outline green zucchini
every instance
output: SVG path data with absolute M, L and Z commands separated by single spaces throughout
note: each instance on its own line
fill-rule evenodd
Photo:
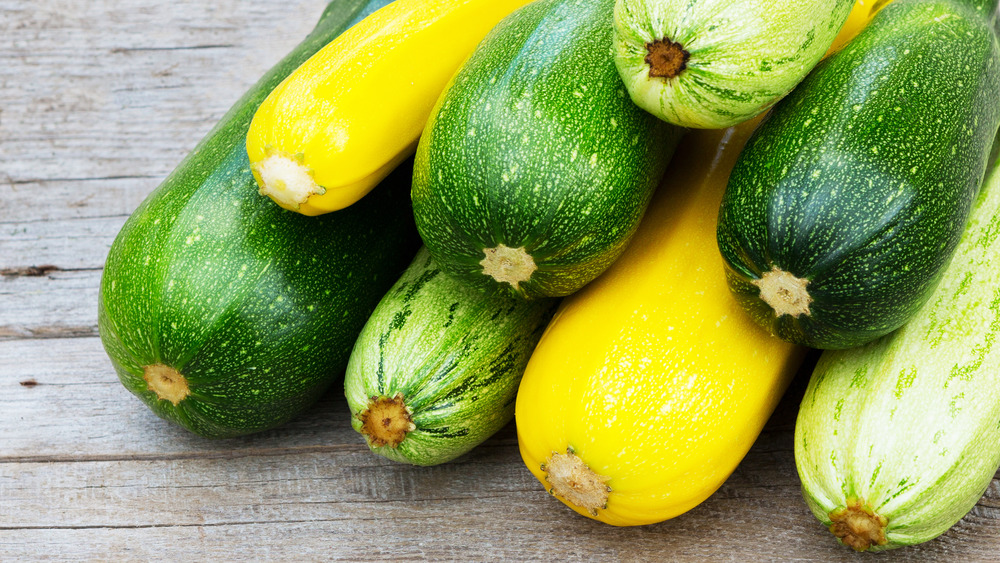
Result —
M 539 0 L 511 14 L 488 35 L 462 67 L 437 102 L 418 145 L 412 194 L 416 223 L 425 244 L 442 269 L 486 290 L 503 289 L 526 298 L 569 295 L 599 274 L 618 257 L 635 230 L 682 132 L 659 121 L 630 103 L 610 55 L 612 0 Z
M 345 388 L 354 428 L 363 435 L 372 451 L 391 459 L 418 465 L 434 465 L 450 461 L 484 441 L 512 419 L 517 388 L 525 366 L 553 310 L 555 300 L 525 300 L 499 293 L 483 293 L 442 272 L 424 248 L 379 304 L 355 344 L 345 378 Z
M 855 0 L 618 0 L 614 9 L 615 51 L 616 65 L 635 103 L 660 118 L 684 127 L 703 128 L 724 128 L 749 119 L 765 110 L 792 90 L 818 62 L 830 46 L 848 17 Z
M 731 290 L 754 319 L 780 338 L 817 348 L 836 349 L 861 345 L 896 329 L 914 314 L 933 289 L 960 236 L 972 202 L 982 182 L 992 142 L 1000 122 L 1000 51 L 993 25 L 994 0 L 897 0 L 881 10 L 858 36 L 843 49 L 823 62 L 787 97 L 774 107 L 745 147 L 731 175 L 720 210 L 718 240 Z
M 258 196 L 245 148 L 245 136 L 254 110 L 272 88 L 306 58 L 360 18 L 388 2 L 337 1 L 330 4 L 312 33 L 241 98 L 199 145 L 131 215 L 111 246 L 102 276 L 99 301 L 99 326 L 102 342 L 122 383 L 160 416 L 202 436 L 220 438 L 255 432 L 281 424 L 313 403 L 345 369 L 352 344 L 371 311 L 419 245 L 407 195 L 411 167 L 403 166 L 369 197 L 350 209 L 318 219 L 287 212 Z
M 954 255 L 932 297 L 908 323 L 894 333 L 861 348 L 824 352 L 811 378 L 795 426 L 795 457 L 804 496 L 813 513 L 845 544 L 859 550 L 881 550 L 924 542 L 940 535 L 970 511 L 986 490 L 1000 465 L 1000 347 L 996 346 L 1000 323 L 1000 169 L 994 168 L 991 178 L 976 201 L 966 229 Z

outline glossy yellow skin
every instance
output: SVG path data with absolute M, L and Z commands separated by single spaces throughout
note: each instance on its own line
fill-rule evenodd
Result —
M 717 214 L 729 173 L 759 118 L 726 130 L 693 131 L 684 139 L 633 241 L 619 260 L 599 278 L 563 302 L 532 355 L 519 388 L 515 413 L 520 451 L 527 468 L 549 489 L 543 465 L 553 453 L 565 454 L 569 448 L 594 472 L 606 478 L 610 490 L 606 507 L 593 513 L 555 495 L 578 513 L 619 527 L 659 522 L 684 513 L 708 498 L 733 472 L 760 433 L 801 362 L 806 349 L 778 340 L 759 328 L 734 301 L 728 289 L 716 241 Z M 851 38 L 871 17 L 871 0 L 861 0 L 841 34 Z
M 837 51 L 855 37 L 867 24 L 876 13 L 891 2 L 893 0 L 857 0 L 853 7 L 844 25 L 832 44 L 827 54 Z
M 312 195 L 302 203 L 278 202 L 281 206 L 306 215 L 318 215 L 347 207 L 362 198 L 399 163 L 415 151 L 416 143 L 433 106 L 449 79 L 493 26 L 530 0 L 397 0 L 356 24 L 305 62 L 268 96 L 253 117 L 247 140 L 247 151 L 259 185 L 262 181 L 258 165 L 272 154 L 282 154 L 301 164 L 325 193 Z

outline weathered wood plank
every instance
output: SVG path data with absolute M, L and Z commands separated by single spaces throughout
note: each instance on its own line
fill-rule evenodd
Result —
M 161 178 L 178 162 L 252 83 L 308 33 L 324 3 L 301 0 L 284 2 L 114 1 L 56 1 L 36 2 L 4 0 L 0 5 L 0 74 L 0 137 L 3 159 L 0 168 L 0 185 L 6 190 L 31 193 L 34 182 L 56 179 L 80 180 L 122 177 Z M 20 215 L 12 204 L 0 209 L 0 224 Z M 60 209 L 50 201 L 32 210 L 35 218 L 49 218 L 46 208 Z
M 88 270 L 66 271 L 49 269 L 51 262 L 32 263 L 35 268 L 20 267 L 14 268 L 0 268 L 0 340 L 39 338 L 58 338 L 74 336 L 93 336 L 97 334 L 97 299 L 101 270 L 95 269 Z
M 142 549 L 165 549 L 165 553 L 257 553 L 257 544 L 225 545 L 245 535 L 266 535 L 272 547 L 284 545 L 292 559 L 317 547 L 312 542 L 335 541 L 334 557 L 457 558 L 478 544 L 496 543 L 496 558 L 537 559 L 539 546 L 549 546 L 564 559 L 586 560 L 599 552 L 625 561 L 656 557 L 727 559 L 731 553 L 750 553 L 777 558 L 848 560 L 854 558 L 815 522 L 800 498 L 792 451 L 792 422 L 802 385 L 789 394 L 740 468 L 712 498 L 691 512 L 667 523 L 632 529 L 612 528 L 577 516 L 548 496 L 521 463 L 512 426 L 456 462 L 428 469 L 400 465 L 371 454 L 349 424 L 346 405 L 338 386 L 317 406 L 280 430 L 222 442 L 201 439 L 159 420 L 117 383 L 96 337 L 47 341 L 0 342 L 0 365 L 13 367 L 0 376 L 0 440 L 0 543 L 8 548 L 8 533 L 71 539 L 84 529 L 100 549 L 141 536 Z M 958 553 L 985 560 L 996 550 L 995 530 L 1000 522 L 1000 486 L 996 481 L 976 510 L 943 538 L 891 556 L 895 560 L 933 559 Z M 197 532 L 196 551 L 178 551 L 173 540 Z M 15 354 L 28 354 L 32 362 L 16 362 Z M 131 551 L 137 557 L 154 552 Z M 376 536 L 386 541 L 370 546 Z M 285 537 L 291 528 L 300 536 Z M 294 551 L 301 541 L 306 552 Z
M 193 457 L 219 458 L 275 455 L 296 448 L 341 448 L 345 445 L 360 451 L 368 451 L 363 442 L 350 427 L 346 402 L 325 401 L 301 417 L 278 429 L 254 436 L 221 441 L 206 440 L 159 419 L 120 384 L 98 337 L 0 341 L 0 438 L 0 461 L 39 461 L 68 462 L 87 460 L 169 459 Z M 330 391 L 331 398 L 340 401 L 344 391 L 335 388 Z
M 228 545 L 215 546 L 236 553 L 257 547 L 249 537 L 263 537 L 293 560 L 323 544 L 329 546 L 331 558 L 477 558 L 484 546 L 494 546 L 493 558 L 528 560 L 547 558 L 590 560 L 598 556 L 624 560 L 743 560 L 741 553 L 776 560 L 863 560 L 841 546 L 813 520 L 803 504 L 790 502 L 799 495 L 794 483 L 752 487 L 741 483 L 739 496 L 716 495 L 686 515 L 664 523 L 637 528 L 614 528 L 580 517 L 549 497 L 525 470 L 511 463 L 506 446 L 482 448 L 452 464 L 418 469 L 401 466 L 366 453 L 314 453 L 216 460 L 204 459 L 61 463 L 61 472 L 48 471 L 44 464 L 0 464 L 0 490 L 6 503 L 14 502 L 27 516 L 7 510 L 0 526 L 0 543 L 7 547 L 7 537 L 67 537 L 85 529 L 92 539 L 88 547 L 131 536 L 147 548 L 203 557 L 203 545 L 179 545 L 178 538 L 196 530 L 200 536 L 223 534 Z M 941 539 L 879 557 L 891 561 L 939 561 L 960 555 L 973 560 L 991 560 L 997 552 L 989 534 L 997 518 L 972 514 Z

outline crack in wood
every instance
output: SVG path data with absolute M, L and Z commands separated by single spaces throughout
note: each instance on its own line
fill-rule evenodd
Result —
M 9 225 L 14 226 L 59 223 L 65 223 L 71 221 L 79 223 L 85 221 L 116 219 L 128 218 L 132 212 L 127 212 L 123 213 L 103 214 L 94 215 L 78 216 L 70 218 L 61 217 L 49 218 L 43 217 L 27 219 L 9 220 L 0 219 L 0 226 Z
M 70 177 L 34 178 L 12 179 L 5 180 L 7 184 L 18 185 L 55 182 L 69 182 L 76 183 L 80 182 L 101 181 L 131 180 L 138 179 L 156 179 L 162 177 L 162 175 L 110 175 L 108 176 Z
M 195 528 L 229 526 L 266 525 L 295 524 L 302 524 L 326 522 L 337 522 L 354 520 L 357 518 L 346 517 L 338 519 L 300 519 L 278 520 L 244 521 L 204 523 L 154 524 L 116 525 L 112 524 L 77 525 L 58 525 L 48 526 L 36 525 L 14 526 L 0 526 L 0 531 L 57 530 L 84 530 L 99 529 L 120 530 L 170 528 Z
M 135 461 L 144 462 L 222 459 L 236 459 L 252 457 L 274 457 L 321 453 L 354 452 L 369 452 L 368 448 L 363 444 L 343 444 L 341 445 L 321 445 L 278 448 L 201 451 L 166 453 L 98 454 L 82 455 L 29 455 L 0 457 L 0 465 L 37 463 L 41 464 L 64 463 L 97 463 Z
M 62 270 L 58 266 L 50 264 L 46 264 L 38 266 L 30 266 L 16 267 L 0 269 L 0 276 L 9 277 L 37 277 L 46 276 L 52 272 Z
M 351 443 L 267 448 L 258 448 L 167 453 L 97 454 L 81 455 L 38 455 L 0 456 L 0 464 L 33 463 L 47 464 L 52 463 L 98 463 L 132 461 L 145 462 L 226 459 L 238 459 L 254 457 L 274 457 L 347 452 L 345 453 L 370 453 L 364 443 L 357 444 Z M 365 469 L 383 468 L 400 469 L 406 467 L 379 456 L 371 456 L 370 465 L 366 465 Z M 472 459 L 460 463 L 464 466 L 488 466 L 503 465 L 505 462 L 480 459 Z M 485 449 L 513 449 L 509 446 L 485 443 L 479 447 Z
M 99 336 L 99 327 L 95 324 L 80 326 L 49 326 L 28 328 L 8 325 L 4 326 L 0 325 L 0 341 L 33 340 L 88 338 Z
M 199 50 L 210 49 L 219 49 L 238 48 L 239 46 L 235 44 L 200 44 L 202 45 L 178 46 L 162 46 L 140 47 L 122 47 L 111 49 L 109 53 L 116 54 L 125 54 L 133 52 L 146 52 L 169 51 Z
M 78 530 L 101 529 L 135 529 L 172 528 L 193 528 L 235 526 L 303 524 L 331 522 L 360 521 L 376 522 L 383 519 L 375 517 L 366 517 L 349 516 L 342 518 L 291 519 L 283 520 L 252 520 L 225 522 L 161 524 L 145 524 L 123 525 L 106 524 L 80 525 L 57 525 L 49 526 L 35 525 L 13 526 L 0 526 L 0 531 L 37 530 Z M 406 518 L 432 520 L 438 517 L 433 514 L 427 515 L 411 514 Z M 343 501 L 353 504 L 363 504 L 371 501 Z M 470 500 L 475 501 L 476 497 L 467 497 L 458 500 Z M 409 501 L 399 500 L 394 502 L 404 503 Z

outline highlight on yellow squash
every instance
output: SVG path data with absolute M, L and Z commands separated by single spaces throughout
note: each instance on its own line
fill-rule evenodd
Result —
M 356 202 L 378 184 L 388 173 L 415 151 L 416 143 L 433 106 L 451 76 L 487 33 L 503 18 L 531 0 L 398 0 L 370 15 L 312 56 L 271 92 L 255 113 L 247 137 L 247 148 L 252 170 L 262 194 L 270 197 L 280 206 L 309 216 L 340 210 Z
M 684 139 L 629 248 L 600 278 L 564 300 L 531 356 L 518 392 L 515 414 L 520 452 L 527 467 L 553 496 L 584 516 L 617 526 L 650 524 L 678 516 L 704 501 L 725 482 L 753 444 L 800 365 L 806 350 L 770 336 L 748 317 L 729 292 L 716 242 L 717 213 L 730 172 L 744 144 L 759 121 L 759 117 L 727 130 L 695 130 Z M 858 0 L 838 39 L 853 37 L 885 1 Z
M 876 13 L 891 2 L 893 0 L 857 0 L 853 6 L 842 29 L 833 42 L 825 56 L 837 51 L 853 39 L 867 24 Z

